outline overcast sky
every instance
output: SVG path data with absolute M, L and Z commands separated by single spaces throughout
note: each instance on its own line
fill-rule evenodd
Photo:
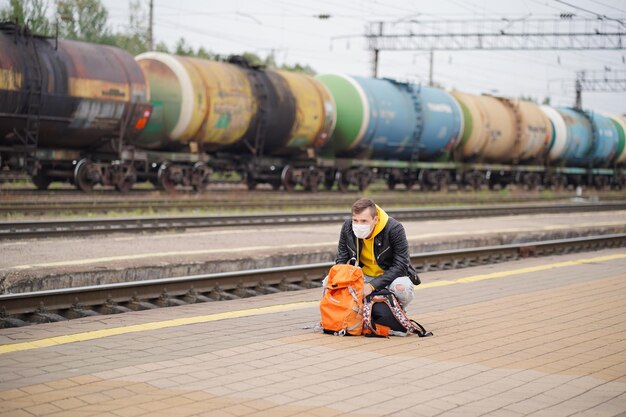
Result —
M 154 39 L 173 46 L 178 38 L 183 37 L 194 47 L 204 46 L 208 50 L 222 54 L 233 54 L 248 51 L 264 56 L 273 52 L 278 63 L 307 63 L 319 73 L 336 72 L 367 76 L 371 75 L 371 61 L 364 35 L 367 23 L 377 20 L 405 22 L 412 19 L 420 21 L 437 21 L 515 18 L 558 18 L 560 13 L 572 13 L 579 17 L 594 18 L 605 16 L 611 19 L 622 19 L 622 31 L 626 31 L 626 0 L 359 0 L 319 0 L 308 2 L 297 0 L 154 0 Z M 553 105 L 572 105 L 574 101 L 574 82 L 577 71 L 626 71 L 626 50 L 612 51 L 438 51 L 434 53 L 433 80 L 443 86 L 475 94 L 488 93 L 513 97 L 530 96 L 540 101 L 549 96 Z M 422 51 L 384 52 L 380 53 L 379 76 L 427 83 L 429 70 L 429 53 Z M 583 92 L 583 107 L 599 111 L 626 114 L 626 92 L 595 93 Z M 128 0 L 102 0 L 109 12 L 112 29 L 121 30 L 128 24 Z M 331 15 L 326 19 L 319 19 L 318 15 Z

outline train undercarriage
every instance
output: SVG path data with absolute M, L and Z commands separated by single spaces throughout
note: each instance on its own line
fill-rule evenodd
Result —
M 129 192 L 137 182 L 150 182 L 158 189 L 169 192 L 190 188 L 198 192 L 204 191 L 214 181 L 213 176 L 238 178 L 251 190 L 262 184 L 269 184 L 272 189 L 289 191 L 302 190 L 311 192 L 336 189 L 341 192 L 352 190 L 365 191 L 374 181 L 384 181 L 389 189 L 393 190 L 400 186 L 408 190 L 431 191 L 445 191 L 451 189 L 476 191 L 502 189 L 512 184 L 530 190 L 542 188 L 557 190 L 580 187 L 603 189 L 623 189 L 626 184 L 626 170 L 622 167 L 605 168 L 491 164 L 444 162 L 414 162 L 327 158 L 233 157 L 229 155 L 210 155 L 201 153 L 155 152 L 128 148 L 118 154 L 94 153 L 53 149 L 39 149 L 28 155 L 5 152 L 1 154 L 0 180 L 11 178 L 18 172 L 26 169 L 37 189 L 44 190 L 54 181 L 70 182 L 80 190 L 90 192 L 97 186 L 113 187 L 121 192 Z

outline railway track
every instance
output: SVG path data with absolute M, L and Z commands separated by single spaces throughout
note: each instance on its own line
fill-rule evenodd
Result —
M 0 327 L 13 327 L 39 323 L 52 322 L 102 314 L 110 314 L 205 302 L 251 297 L 264 294 L 318 287 L 332 263 L 313 264 L 213 274 L 188 276 L 37 292 L 0 295 Z M 508 261 L 531 256 L 543 256 L 626 246 L 626 234 L 608 235 L 566 239 L 413 254 L 410 259 L 419 272 L 441 269 L 452 269 Z
M 122 232 L 149 232 L 214 227 L 238 227 L 249 226 L 339 222 L 343 221 L 348 214 L 344 211 L 278 213 L 234 215 L 210 215 L 154 217 L 112 218 L 92 219 L 16 221 L 0 222 L 0 239 L 14 239 L 52 237 L 68 235 L 86 235 Z M 622 210 L 626 209 L 626 201 L 621 202 L 601 203 L 540 204 L 473 206 L 456 207 L 389 209 L 387 213 L 399 220 L 427 220 L 529 214 L 562 213 L 597 211 Z
M 238 192 L 212 192 L 210 196 L 191 194 L 164 197 L 159 193 L 137 193 L 120 198 L 118 194 L 99 194 L 95 195 L 51 193 L 34 197 L 10 193 L 0 194 L 0 217 L 20 218 L 83 215 L 118 213 L 174 213 L 203 211 L 205 212 L 280 210 L 340 209 L 352 204 L 356 195 L 322 192 L 308 195 L 304 199 L 301 193 L 285 194 L 257 191 L 245 191 L 245 198 Z M 572 193 L 558 193 L 544 194 L 530 193 L 510 194 L 493 192 L 485 193 L 413 193 L 388 191 L 371 194 L 371 198 L 386 207 L 405 207 L 409 206 L 510 203 L 532 203 L 563 202 L 572 197 Z M 597 201 L 617 201 L 624 200 L 625 196 L 621 193 L 610 193 L 592 196 Z

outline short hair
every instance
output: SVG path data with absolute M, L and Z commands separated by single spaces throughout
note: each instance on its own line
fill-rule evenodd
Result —
M 369 209 L 372 217 L 376 216 L 378 212 L 375 204 L 373 200 L 365 198 L 361 198 L 355 202 L 352 206 L 352 214 L 361 214 L 364 210 Z

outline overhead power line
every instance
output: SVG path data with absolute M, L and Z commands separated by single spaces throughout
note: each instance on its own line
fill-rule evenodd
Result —
M 622 50 L 626 48 L 626 27 L 623 18 L 579 18 L 572 14 L 564 14 L 560 19 L 534 19 L 527 17 L 516 19 L 450 20 L 442 21 L 423 21 L 417 20 L 389 22 L 385 21 L 368 22 L 365 35 L 372 58 L 372 75 L 377 76 L 380 51 L 459 50 Z

